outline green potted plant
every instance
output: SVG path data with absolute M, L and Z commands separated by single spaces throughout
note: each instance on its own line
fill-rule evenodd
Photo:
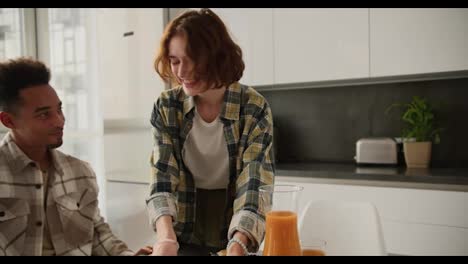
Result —
M 410 103 L 400 104 L 394 104 L 389 107 L 386 112 L 388 113 L 393 107 L 403 107 L 401 118 L 405 125 L 402 132 L 403 144 L 403 149 L 406 163 L 408 168 L 428 168 L 431 159 L 432 143 L 436 144 L 440 143 L 440 133 L 442 129 L 438 127 L 436 118 L 434 108 L 425 98 L 414 96 Z

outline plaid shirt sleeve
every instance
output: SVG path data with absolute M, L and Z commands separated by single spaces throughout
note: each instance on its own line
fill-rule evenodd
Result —
M 170 133 L 171 129 L 176 127 L 177 117 L 175 113 L 170 111 L 169 105 L 170 100 L 164 92 L 159 98 L 154 106 L 151 118 L 151 122 L 153 126 L 153 133 L 155 144 L 151 158 L 152 175 L 151 194 L 147 200 L 147 204 L 151 226 L 155 229 L 155 223 L 160 216 L 167 215 L 172 215 L 173 221 L 177 221 L 177 205 L 174 193 L 179 180 L 178 178 L 179 168 L 178 164 L 174 155 L 173 137 Z M 173 134 L 178 132 L 171 132 Z
M 251 131 L 248 136 L 247 145 L 242 156 L 243 168 L 236 182 L 237 196 L 234 202 L 234 214 L 229 229 L 228 238 L 231 239 L 235 231 L 240 231 L 247 235 L 252 243 L 249 247 L 251 251 L 257 251 L 260 243 L 263 239 L 265 230 L 264 209 L 259 207 L 259 195 L 258 188 L 262 185 L 269 184 L 273 184 L 274 176 L 273 149 L 272 151 L 273 133 L 273 120 L 271 110 L 267 102 L 263 100 L 263 104 L 252 115 L 252 126 L 244 128 L 244 131 Z
M 109 225 L 105 222 L 103 217 L 99 216 L 94 223 L 94 235 L 92 249 L 92 255 L 99 256 L 131 256 L 135 253 L 129 249 L 125 243 L 117 238 L 111 231 Z
M 106 223 L 104 219 L 100 213 L 99 207 L 96 206 L 96 211 L 93 218 L 93 223 L 94 231 L 91 255 L 96 256 L 117 256 L 134 255 L 134 252 L 130 250 L 124 242 L 116 237 L 111 230 L 110 226 Z M 88 173 L 92 176 L 93 179 L 96 179 L 94 172 L 88 163 L 82 163 L 87 169 Z M 98 192 L 97 182 L 96 184 L 96 191 Z M 98 202 L 96 199 L 96 203 Z

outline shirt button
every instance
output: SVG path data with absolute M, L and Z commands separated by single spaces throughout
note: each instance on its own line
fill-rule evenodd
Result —
M 0 217 L 4 217 L 5 216 L 5 212 L 1 211 L 0 213 Z
M 42 222 L 41 221 L 37 221 L 36 224 L 36 226 L 41 227 L 42 226 Z

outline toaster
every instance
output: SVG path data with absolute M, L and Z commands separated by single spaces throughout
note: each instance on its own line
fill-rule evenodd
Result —
M 357 164 L 376 164 L 395 165 L 398 163 L 397 158 L 397 144 L 395 140 L 391 138 L 361 138 L 356 143 L 356 153 L 355 160 Z

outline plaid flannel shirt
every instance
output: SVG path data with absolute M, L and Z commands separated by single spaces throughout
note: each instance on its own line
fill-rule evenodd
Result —
M 87 163 L 70 156 L 64 154 L 57 150 L 50 150 L 53 162 L 53 172 L 49 179 L 49 186 L 43 186 L 42 173 L 34 162 L 26 156 L 22 150 L 17 146 L 8 132 L 0 144 L 0 255 L 41 255 L 43 246 L 44 219 L 46 219 L 56 255 L 134 255 L 124 243 L 116 238 L 112 233 L 108 225 L 100 215 L 97 201 L 98 188 L 94 172 Z M 45 208 L 43 188 L 47 188 L 48 195 Z
M 272 184 L 274 179 L 274 164 L 272 144 L 273 130 L 273 120 L 271 110 L 266 100 L 252 88 L 236 83 L 226 88 L 220 118 L 224 125 L 224 133 L 228 148 L 230 176 L 227 201 L 230 206 L 226 209 L 225 236 L 221 240 L 225 246 L 236 230 L 244 232 L 252 242 L 250 250 L 256 251 L 264 236 L 265 228 L 265 212 L 260 200 L 258 189 L 261 185 Z M 195 217 L 196 189 L 193 177 L 184 164 L 181 152 L 186 138 L 193 124 L 194 109 L 195 105 L 193 97 L 185 95 L 181 86 L 163 92 L 156 102 L 152 113 L 151 122 L 153 129 L 155 144 L 151 158 L 152 176 L 151 193 L 147 200 L 147 205 L 151 224 L 154 228 L 156 220 L 163 215 L 172 215 L 174 228 L 179 241 L 190 243 L 196 241 L 193 232 Z

